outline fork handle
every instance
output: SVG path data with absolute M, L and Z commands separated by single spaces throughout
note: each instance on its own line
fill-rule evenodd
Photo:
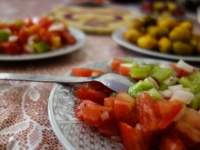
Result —
M 41 82 L 45 82 L 62 83 L 82 83 L 91 81 L 91 79 L 90 78 L 82 77 L 65 76 L 55 76 L 43 75 L 39 75 L 23 74 L 6 73 L 0 73 L 0 80 L 10 80 L 27 81 Z

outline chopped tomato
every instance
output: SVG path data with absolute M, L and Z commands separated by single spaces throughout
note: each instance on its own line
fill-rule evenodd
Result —
M 162 135 L 161 139 L 160 140 L 159 145 L 158 147 L 162 150 L 188 150 L 188 149 L 180 138 L 176 133 L 177 132 L 170 131 L 172 132 L 168 132 L 167 134 Z
M 27 32 L 25 27 L 23 27 L 19 30 L 19 34 L 18 35 L 20 43 L 23 44 L 27 43 L 28 37 L 29 36 Z
M 12 42 L 3 42 L 1 43 L 0 44 L 0 50 L 5 54 L 13 55 L 11 54 L 17 54 L 21 53 L 22 49 L 19 45 L 18 43 Z
M 159 116 L 158 116 L 155 103 L 151 96 L 148 93 L 142 92 L 138 97 L 136 100 L 136 109 L 139 121 L 139 122 L 144 129 L 151 131 L 156 131 L 160 128 L 158 128 L 158 124 L 160 120 Z
M 88 89 L 84 86 L 81 87 L 81 88 L 75 91 L 75 93 L 76 97 L 77 97 L 82 100 L 84 100 L 88 99 L 99 104 L 103 104 L 104 100 L 104 98 L 107 96 L 102 92 L 90 89 Z
M 109 120 L 112 120 L 114 116 L 113 111 L 114 110 L 110 107 L 102 106 L 94 102 L 82 101 L 81 105 L 83 106 L 78 106 L 79 112 L 80 113 L 76 116 L 82 116 L 79 118 L 83 118 L 84 122 L 87 124 L 97 126 L 101 126 Z
M 73 68 L 72 70 L 72 74 L 73 76 L 84 77 L 91 77 L 93 70 L 92 69 L 84 68 Z
M 116 121 L 114 117 L 112 120 L 107 120 L 109 121 L 104 122 L 104 124 L 98 127 L 98 131 L 102 134 L 106 136 L 110 136 L 108 137 L 114 136 L 118 136 L 119 134 L 119 130 L 117 121 Z
M 106 106 L 114 108 L 114 102 L 116 97 L 110 96 L 105 98 L 104 99 L 104 106 Z
M 39 24 L 43 27 L 45 28 L 49 28 L 53 23 L 53 20 L 50 19 L 46 17 L 43 17 L 39 19 L 38 24 Z
M 89 82 L 88 85 L 88 89 L 92 89 L 95 90 L 100 91 L 108 96 L 112 93 L 113 93 L 113 90 L 112 90 L 101 83 L 96 81 L 91 81 L 93 82 Z
M 73 37 L 75 36 L 73 36 L 68 32 L 62 32 L 62 36 L 65 43 L 70 44 L 74 44 L 76 41 L 77 40 Z
M 176 71 L 178 79 L 179 78 L 180 78 L 184 76 L 189 76 L 187 75 L 192 74 L 190 73 L 185 71 L 177 67 L 176 64 L 172 63 L 169 65 Z M 195 70 L 194 69 L 194 71 L 195 71 Z
M 123 74 L 122 75 L 130 77 L 130 75 L 131 67 L 121 66 L 119 68 L 119 72 L 118 70 L 119 74 Z
M 161 100 L 163 101 L 158 101 L 156 102 L 156 106 L 158 113 L 160 117 L 160 122 L 158 123 L 158 127 L 162 129 L 166 128 L 166 127 L 172 123 L 174 119 L 181 110 L 183 108 L 184 104 L 183 102 L 176 100 L 178 101 L 173 100 L 175 101 L 171 101 Z
M 138 123 L 138 120 L 135 108 L 135 99 L 126 93 L 124 92 L 119 92 L 114 101 L 114 113 L 117 120 L 122 121 L 129 124 L 133 126 L 135 126 L 136 123 Z
M 111 64 L 111 67 L 113 71 L 118 72 L 119 70 L 120 64 L 124 62 L 123 60 L 116 58 L 114 58 Z
M 143 130 L 139 130 L 125 123 L 121 122 L 119 124 L 120 133 L 122 138 L 122 141 L 126 150 L 149 150 L 150 146 L 150 143 L 149 143 L 151 136 L 148 132 L 144 132 Z

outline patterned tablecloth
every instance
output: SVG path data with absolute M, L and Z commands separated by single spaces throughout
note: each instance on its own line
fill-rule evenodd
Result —
M 64 148 L 57 138 L 51 127 L 48 114 L 48 101 L 51 91 L 55 85 L 54 83 L 46 83 L 18 81 L 0 81 L 0 150 L 36 149 L 40 150 L 44 149 L 53 150 L 59 149 L 60 150 Z M 15 62 L 11 61 L 0 61 L 0 72 L 34 74 L 55 75 L 64 75 L 74 67 L 76 67 L 86 63 L 104 59 L 108 59 L 116 57 L 139 57 L 142 55 L 126 49 L 116 44 L 109 35 L 104 36 L 92 35 L 87 35 L 85 45 L 78 51 L 65 55 L 57 57 L 45 59 L 28 61 L 19 61 Z M 52 8 L 58 5 L 67 5 L 68 3 L 64 0 L 39 0 L 35 1 L 31 0 L 1 0 L 0 11 L 2 21 L 3 20 L 10 20 L 28 17 L 40 16 L 42 15 Z M 128 7 L 130 6 L 114 6 L 120 8 Z

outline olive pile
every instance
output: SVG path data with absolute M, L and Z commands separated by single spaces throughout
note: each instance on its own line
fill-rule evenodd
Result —
M 156 19 L 154 19 L 148 16 L 143 17 L 145 18 L 138 19 L 133 21 L 130 26 L 124 33 L 123 35 L 125 40 L 134 44 L 135 44 L 140 47 L 149 50 L 155 50 L 159 51 L 163 53 L 172 53 L 178 55 L 185 55 L 200 54 L 200 36 L 196 34 L 193 33 L 193 25 L 191 22 L 187 21 L 180 21 L 170 17 L 163 17 Z

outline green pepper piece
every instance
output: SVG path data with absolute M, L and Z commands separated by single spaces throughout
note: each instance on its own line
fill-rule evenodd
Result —
M 50 50 L 50 46 L 47 42 L 43 41 L 42 41 L 38 43 L 34 43 L 33 46 L 37 54 L 38 53 L 43 53 L 49 50 Z
M 0 30 L 0 42 L 3 42 L 8 41 L 10 34 L 10 32 L 5 30 Z

